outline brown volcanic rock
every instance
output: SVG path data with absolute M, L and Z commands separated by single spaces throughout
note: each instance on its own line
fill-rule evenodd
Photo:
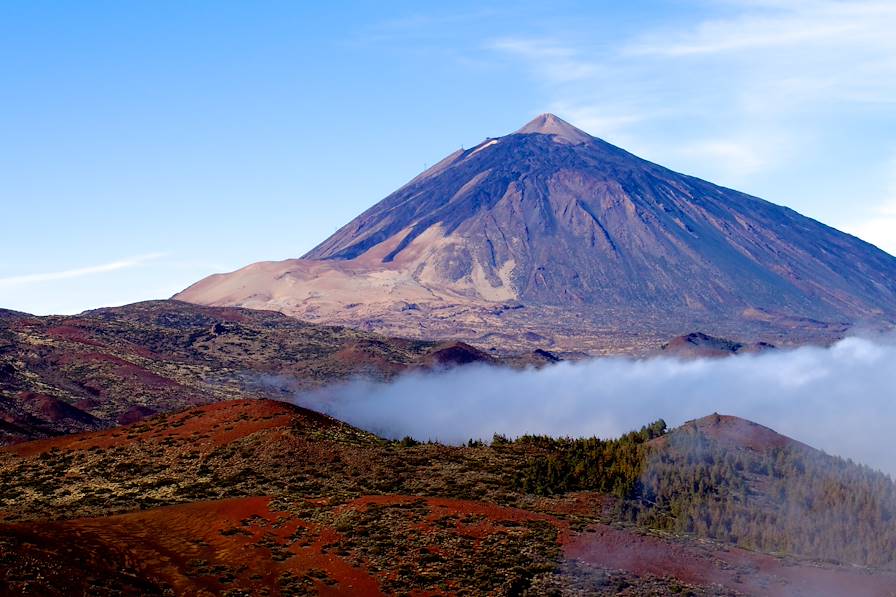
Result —
M 780 434 L 769 428 L 739 417 L 715 413 L 708 416 L 685 423 L 673 432 L 673 435 L 684 435 L 698 433 L 710 439 L 718 445 L 726 448 L 747 449 L 758 451 L 766 451 L 778 448 L 791 447 L 805 449 L 811 449 L 800 442 Z
M 692 358 L 701 357 L 719 357 L 750 353 L 759 353 L 775 349 L 774 345 L 764 342 L 758 342 L 750 344 L 746 344 L 712 336 L 700 332 L 696 332 L 676 337 L 662 346 L 662 352 L 676 356 Z
M 199 306 L 177 301 L 153 301 L 70 316 L 38 317 L 6 311 L 0 319 L 0 443 L 94 429 L 137 421 L 151 414 L 176 410 L 194 405 L 242 397 L 288 397 L 298 391 L 359 375 L 384 380 L 416 366 L 450 366 L 474 361 L 491 362 L 498 360 L 472 347 L 384 337 L 351 329 L 308 324 L 276 312 Z
M 461 365 L 475 363 L 495 364 L 498 361 L 493 357 L 482 351 L 464 343 L 450 343 L 437 346 L 429 353 L 424 361 L 425 365 L 445 367 L 443 366 Z
M 55 397 L 37 392 L 24 391 L 8 394 L 0 391 L 0 445 L 8 441 L 28 437 L 38 437 L 49 434 L 64 433 L 98 428 L 102 425 L 95 417 L 74 405 Z
M 20 402 L 28 404 L 35 412 L 35 414 L 52 423 L 67 422 L 78 424 L 90 425 L 96 422 L 95 417 L 68 403 L 48 395 L 23 391 L 18 397 Z
M 153 409 L 142 405 L 134 405 L 117 417 L 116 422 L 120 425 L 125 425 L 137 422 L 151 416 L 157 412 Z
M 680 455 L 696 450 L 700 450 L 701 442 L 707 442 L 716 447 L 734 454 L 743 450 L 761 453 L 766 453 L 777 450 L 790 449 L 801 451 L 814 458 L 829 458 L 821 452 L 805 444 L 752 421 L 735 416 L 715 413 L 707 416 L 686 422 L 669 433 L 650 441 L 651 446 Z
M 775 204 L 665 169 L 584 133 L 553 115 L 542 115 L 515 133 L 454 153 L 354 219 L 301 259 L 254 264 L 233 273 L 209 276 L 176 296 L 195 303 L 274 309 L 310 320 L 341 323 L 421 337 L 453 337 L 488 347 L 490 332 L 506 334 L 508 343 L 535 348 L 527 333 L 548 339 L 538 346 L 595 352 L 640 352 L 660 346 L 656 333 L 668 336 L 698 327 L 722 336 L 741 330 L 749 341 L 803 340 L 836 336 L 851 322 L 870 320 L 896 321 L 896 259 L 871 245 Z

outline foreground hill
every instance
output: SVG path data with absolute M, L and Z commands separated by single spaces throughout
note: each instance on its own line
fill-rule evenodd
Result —
M 896 322 L 896 258 L 871 245 L 783 207 L 658 166 L 594 137 L 547 113 L 516 132 L 452 154 L 354 219 L 301 259 L 253 264 L 233 273 L 210 276 L 176 295 L 181 300 L 210 305 L 234 305 L 277 310 L 309 320 L 356 325 L 390 334 L 463 339 L 482 346 L 505 344 L 603 352 L 648 352 L 670 337 L 698 328 L 712 335 L 777 344 L 830 339 L 854 322 Z
M 174 301 L 155 301 L 92 311 L 74 316 L 38 317 L 10 311 L 0 311 L 0 444 L 15 440 L 98 428 L 132 422 L 158 412 L 167 412 L 198 404 L 241 397 L 284 397 L 294 392 L 357 375 L 385 379 L 411 367 L 461 364 L 473 361 L 494 361 L 492 357 L 468 346 L 389 338 L 348 329 L 303 323 L 279 313 L 232 308 L 210 308 Z M 547 362 L 543 356 L 532 355 L 523 362 Z
M 22 443 L 0 450 L 0 582 L 18 594 L 324 594 L 420 594 L 577 595 L 891 595 L 896 587 L 892 480 L 826 455 L 751 423 L 730 417 L 710 416 L 668 433 L 662 421 L 617 440 L 496 439 L 491 445 L 450 446 L 386 441 L 314 412 L 267 400 L 236 400 L 202 406 L 118 428 Z M 781 523 L 769 502 L 792 503 L 791 490 L 806 510 L 805 533 L 823 539 L 819 543 L 775 542 L 771 532 Z M 720 531 L 737 525 L 726 513 L 745 505 L 755 512 L 751 534 L 735 537 Z M 768 546 L 750 543 L 761 530 L 768 535 Z M 677 503 L 665 503 L 665 488 L 674 488 Z M 841 488 L 829 495 L 817 488 Z

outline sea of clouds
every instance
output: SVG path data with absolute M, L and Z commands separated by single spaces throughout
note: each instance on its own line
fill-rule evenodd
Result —
M 296 402 L 391 439 L 406 436 L 457 444 L 472 438 L 489 440 L 495 432 L 512 437 L 527 433 L 561 436 L 616 436 L 662 417 L 671 427 L 715 412 L 744 417 L 827 452 L 852 459 L 896 476 L 896 335 L 872 337 L 849 337 L 828 348 L 810 347 L 717 359 L 682 360 L 663 356 L 645 359 L 601 358 L 522 370 L 476 365 L 438 371 L 408 373 L 389 383 L 358 380 L 297 396 Z

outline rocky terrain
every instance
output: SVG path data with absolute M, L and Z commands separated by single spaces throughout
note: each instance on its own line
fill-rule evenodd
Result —
M 277 310 L 310 321 L 351 325 L 396 336 L 463 340 L 480 347 L 544 348 L 561 352 L 648 354 L 670 338 L 699 329 L 710 335 L 778 345 L 831 341 L 854 324 L 888 327 L 896 320 L 896 258 L 861 240 L 769 202 L 665 169 L 591 136 L 548 113 L 514 133 L 453 153 L 356 218 L 299 260 L 255 263 L 235 272 L 210 276 L 178 294 L 178 299 L 201 304 L 239 306 Z
M 695 332 L 676 337 L 662 346 L 662 353 L 666 355 L 689 358 L 732 356 L 738 354 L 760 353 L 774 350 L 775 346 L 766 342 L 757 342 L 748 344 L 712 336 L 699 332 Z
M 193 405 L 243 397 L 287 397 L 296 392 L 356 376 L 386 379 L 410 368 L 448 366 L 476 361 L 495 362 L 500 358 L 460 343 L 442 343 L 396 339 L 348 329 L 304 323 L 278 313 L 234 308 L 208 308 L 175 301 L 155 301 L 92 311 L 75 316 L 40 317 L 0 310 L 0 443 L 105 427 L 136 421 L 152 414 L 172 411 Z M 550 363 L 551 355 L 530 353 L 522 355 L 499 355 L 502 362 L 513 365 Z
M 384 438 L 291 403 L 298 393 L 361 377 L 386 381 L 408 371 L 471 365 L 525 367 L 599 354 L 661 355 L 677 359 L 724 357 L 839 339 L 853 326 L 884 329 L 896 323 L 896 257 L 780 206 L 648 163 L 546 113 L 514 133 L 453 153 L 342 228 L 301 259 L 259 263 L 202 280 L 171 299 L 46 318 L 0 309 L 0 595 L 649 595 L 896 596 L 896 484 L 888 475 L 819 451 L 744 419 L 714 414 L 671 429 L 658 420 L 618 438 L 523 436 L 455 445 Z
M 270 400 L 233 400 L 152 417 L 123 427 L 21 443 L 0 449 L 0 584 L 6 593 L 26 595 L 312 595 L 521 595 L 823 595 L 892 596 L 896 590 L 896 535 L 892 480 L 820 453 L 759 426 L 731 417 L 710 416 L 669 432 L 661 421 L 617 440 L 560 440 L 535 436 L 458 446 L 384 440 L 313 412 Z M 803 504 L 805 533 L 782 540 L 774 531 L 794 521 L 786 508 L 768 509 L 770 502 Z M 817 490 L 815 506 L 807 499 L 805 488 L 839 486 L 848 480 L 851 497 Z M 867 524 L 855 526 L 853 518 L 835 519 L 862 503 Z M 742 532 L 737 507 L 745 503 L 757 513 Z M 694 477 L 703 481 L 686 491 L 677 487 Z M 663 501 L 674 486 L 677 502 Z

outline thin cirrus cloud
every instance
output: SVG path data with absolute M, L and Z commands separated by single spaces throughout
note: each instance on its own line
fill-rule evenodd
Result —
M 685 155 L 703 159 L 714 160 L 718 165 L 731 171 L 733 175 L 750 175 L 761 171 L 767 164 L 767 158 L 762 151 L 761 143 L 740 139 L 730 139 L 726 140 L 718 140 L 700 141 L 683 146 L 680 151 Z
M 99 274 L 134 268 L 164 257 L 166 253 L 151 253 L 96 265 L 57 271 L 19 275 L 0 278 L 0 288 L 17 288 L 41 283 L 73 279 Z
M 504 38 L 491 44 L 490 48 L 524 61 L 548 90 L 550 110 L 558 113 L 589 132 L 604 137 L 641 155 L 661 161 L 678 158 L 685 163 L 711 164 L 714 169 L 709 175 L 724 182 L 736 183 L 760 171 L 773 161 L 779 159 L 792 142 L 779 130 L 762 135 L 751 129 L 719 137 L 694 134 L 689 138 L 678 137 L 673 145 L 667 145 L 643 130 L 662 122 L 679 118 L 688 120 L 689 101 L 660 100 L 676 93 L 663 88 L 663 77 L 644 75 L 651 67 L 642 60 L 634 60 L 621 54 L 590 58 L 603 64 L 599 67 L 591 63 L 586 53 L 550 40 L 542 39 L 533 40 Z
M 572 36 L 557 38 L 502 37 L 488 44 L 487 48 L 521 59 L 546 86 L 556 85 L 552 100 L 569 105 L 581 104 L 615 112 L 620 105 L 649 119 L 688 112 L 696 105 L 704 108 L 711 104 L 724 108 L 722 115 L 739 112 L 742 117 L 774 115 L 806 107 L 804 102 L 821 103 L 839 101 L 892 102 L 896 84 L 896 3 L 807 1 L 803 2 L 735 2 L 736 14 L 727 18 L 706 19 L 693 26 L 679 28 L 658 27 L 611 45 L 595 45 Z M 566 84 L 577 81 L 583 83 L 576 88 Z M 771 89 L 782 92 L 770 97 Z
M 709 21 L 702 24 L 695 30 L 682 35 L 679 40 L 654 41 L 649 38 L 628 46 L 627 51 L 632 54 L 648 54 L 668 56 L 692 56 L 751 50 L 788 47 L 816 43 L 827 43 L 833 40 L 839 40 L 862 32 L 862 24 L 849 22 L 818 22 L 807 24 L 801 12 L 793 12 L 785 19 L 770 17 L 755 18 L 751 17 L 733 20 Z
M 539 75 L 555 83 L 563 83 L 590 79 L 599 74 L 600 70 L 597 64 L 583 57 L 579 51 L 550 39 L 530 39 L 509 37 L 495 40 L 486 46 L 490 49 L 520 57 L 529 61 L 537 71 Z
M 726 122 L 744 122 L 743 117 L 730 114 L 733 105 L 744 103 L 718 97 L 723 86 L 702 84 L 685 85 L 682 80 L 690 75 L 686 73 L 680 77 L 666 67 L 659 69 L 657 58 L 636 56 L 624 50 L 579 48 L 551 39 L 501 38 L 488 46 L 492 50 L 521 61 L 546 91 L 549 109 L 567 118 L 588 131 L 657 161 L 678 160 L 685 163 L 711 164 L 715 170 L 707 173 L 726 182 L 735 183 L 759 171 L 769 163 L 782 158 L 782 151 L 791 145 L 780 128 L 763 136 L 756 126 L 742 126 L 743 130 L 726 131 L 721 135 L 700 131 L 711 127 L 697 127 L 686 136 L 677 136 L 673 143 L 666 143 L 655 133 L 657 125 L 673 121 L 706 121 L 705 114 L 721 112 L 707 106 L 713 103 L 725 104 Z M 684 94 L 680 91 L 687 86 L 692 92 Z
M 595 43 L 589 31 L 599 23 L 565 23 L 562 35 L 501 37 L 486 47 L 518 62 L 542 90 L 547 107 L 588 130 L 651 160 L 724 184 L 776 199 L 841 228 L 863 233 L 884 249 L 896 250 L 885 237 L 893 222 L 884 167 L 888 153 L 878 136 L 881 126 L 896 118 L 896 3 L 870 0 L 847 2 L 832 0 L 734 0 L 719 4 L 684 23 L 659 22 L 612 39 L 612 43 Z M 865 131 L 868 119 L 877 123 L 876 129 Z M 849 136 L 838 132 L 846 129 L 856 131 Z
M 771 112 L 804 108 L 805 102 L 818 103 L 854 102 L 863 103 L 892 102 L 896 84 L 896 37 L 892 34 L 896 21 L 896 4 L 877 2 L 808 1 L 787 3 L 743 4 L 745 11 L 725 19 L 708 19 L 689 29 L 649 32 L 633 40 L 621 50 L 624 55 L 656 60 L 661 64 L 676 62 L 686 65 L 704 65 L 716 61 L 729 66 L 742 77 L 745 88 L 757 90 L 755 96 L 746 98 L 742 106 L 746 111 Z
M 892 49 L 895 43 L 892 34 L 892 21 L 896 16 L 896 5 L 890 2 L 863 1 L 851 2 L 818 0 L 798 2 L 737 3 L 749 11 L 724 19 L 708 19 L 689 30 L 680 33 L 668 32 L 663 35 L 649 34 L 627 47 L 626 51 L 633 54 L 651 54 L 669 56 L 691 56 L 794 47 L 820 46 L 828 51 L 850 46 L 871 56 L 883 46 Z

